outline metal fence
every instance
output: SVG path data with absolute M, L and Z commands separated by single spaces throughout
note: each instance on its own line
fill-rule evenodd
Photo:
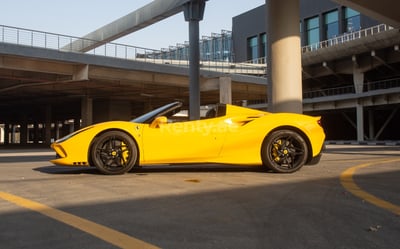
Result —
M 72 52 L 81 53 L 73 48 L 81 48 L 91 44 L 99 43 L 97 41 L 83 38 L 33 30 L 8 26 L 0 25 L 0 42 L 5 43 L 9 43 L 24 46 L 43 48 L 67 52 Z M 129 60 L 139 60 L 145 62 L 161 64 L 166 64 L 184 67 L 189 67 L 189 60 L 172 60 L 173 56 L 165 56 L 165 58 L 158 58 L 153 55 L 164 53 L 174 53 L 174 51 L 163 51 L 116 43 L 107 43 L 84 53 L 99 56 L 103 56 Z M 236 63 L 228 62 L 223 60 L 219 61 L 214 61 L 200 61 L 202 69 L 224 73 L 243 74 L 248 74 L 260 76 L 265 76 L 265 65 L 261 65 L 244 63 Z
M 8 26 L 0 25 L 0 42 L 5 43 L 10 43 L 25 46 L 44 48 L 68 52 L 80 52 L 75 50 L 73 44 L 81 43 L 83 48 L 84 45 L 97 43 L 97 41 L 83 38 L 33 30 Z M 188 60 L 172 60 L 173 56 L 165 56 L 165 58 L 158 58 L 153 55 L 158 54 L 164 54 L 169 52 L 173 53 L 175 51 L 164 51 L 116 43 L 106 43 L 85 53 L 99 56 L 103 56 L 131 60 L 139 60 L 152 63 L 165 64 L 188 67 L 189 63 Z M 266 57 L 255 59 L 241 63 L 228 63 L 225 61 L 201 61 L 202 68 L 223 73 L 246 74 L 251 74 L 259 76 L 266 76 Z M 365 37 L 389 30 L 393 28 L 385 24 L 381 24 L 376 26 L 350 33 L 347 33 L 331 39 L 314 44 L 302 47 L 301 49 L 303 53 L 309 52 L 314 50 L 344 43 L 353 40 Z
M 322 48 L 324 48 L 341 44 L 354 40 L 369 36 L 392 29 L 394 28 L 390 26 L 385 24 L 380 24 L 375 26 L 364 29 L 361 30 L 343 34 L 333 38 L 313 44 L 302 47 L 302 53 L 313 51 Z
M 311 98 L 322 97 L 338 95 L 350 94 L 354 94 L 355 93 L 355 89 L 354 84 L 350 86 L 337 87 L 335 88 L 321 89 L 312 91 L 308 91 L 303 93 L 303 98 Z M 395 88 L 400 88 L 400 78 L 394 78 L 396 79 L 392 79 L 365 83 L 363 87 L 363 91 L 366 92 L 386 89 Z

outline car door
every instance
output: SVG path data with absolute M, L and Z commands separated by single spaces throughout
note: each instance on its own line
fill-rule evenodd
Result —
M 156 121 L 143 127 L 143 134 L 142 138 L 143 150 L 143 162 L 148 163 L 173 163 L 196 162 L 207 162 L 218 156 L 220 152 L 226 132 L 224 132 L 224 123 L 222 118 L 218 118 L 202 120 L 168 123 L 165 117 L 158 117 L 166 120 L 159 122 Z

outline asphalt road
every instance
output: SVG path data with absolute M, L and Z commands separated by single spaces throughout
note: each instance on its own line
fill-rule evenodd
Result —
M 376 248 L 400 248 L 400 146 L 382 146 L 329 145 L 319 165 L 304 167 L 294 174 L 276 174 L 262 171 L 257 167 L 244 167 L 221 165 L 151 166 L 124 175 L 112 176 L 101 175 L 94 169 L 53 166 L 47 161 L 55 155 L 48 150 L 12 150 L 0 149 L 0 249 L 19 248 L 143 248 L 283 248 L 323 248 L 327 249 Z

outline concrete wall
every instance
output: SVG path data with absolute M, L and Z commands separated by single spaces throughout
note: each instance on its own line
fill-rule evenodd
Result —
M 234 53 L 234 61 L 238 62 L 242 62 L 247 60 L 247 38 L 254 36 L 259 35 L 266 32 L 266 15 L 265 17 L 266 10 L 266 6 L 262 5 L 252 10 L 232 18 L 233 49 Z

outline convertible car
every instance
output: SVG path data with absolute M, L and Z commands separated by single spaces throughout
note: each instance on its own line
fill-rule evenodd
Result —
M 204 118 L 190 121 L 181 111 L 182 103 L 175 102 L 163 106 L 130 121 L 110 121 L 89 126 L 76 131 L 54 142 L 51 147 L 56 153 L 56 159 L 50 161 L 57 165 L 80 166 L 93 166 L 105 174 L 123 174 L 137 166 L 161 164 L 215 163 L 245 165 L 259 165 L 278 173 L 291 173 L 296 171 L 306 164 L 315 164 L 319 162 L 324 144 L 325 135 L 320 123 L 320 117 L 314 117 L 305 115 L 288 113 L 270 113 L 243 107 L 226 104 L 219 104 L 215 105 L 207 111 Z

